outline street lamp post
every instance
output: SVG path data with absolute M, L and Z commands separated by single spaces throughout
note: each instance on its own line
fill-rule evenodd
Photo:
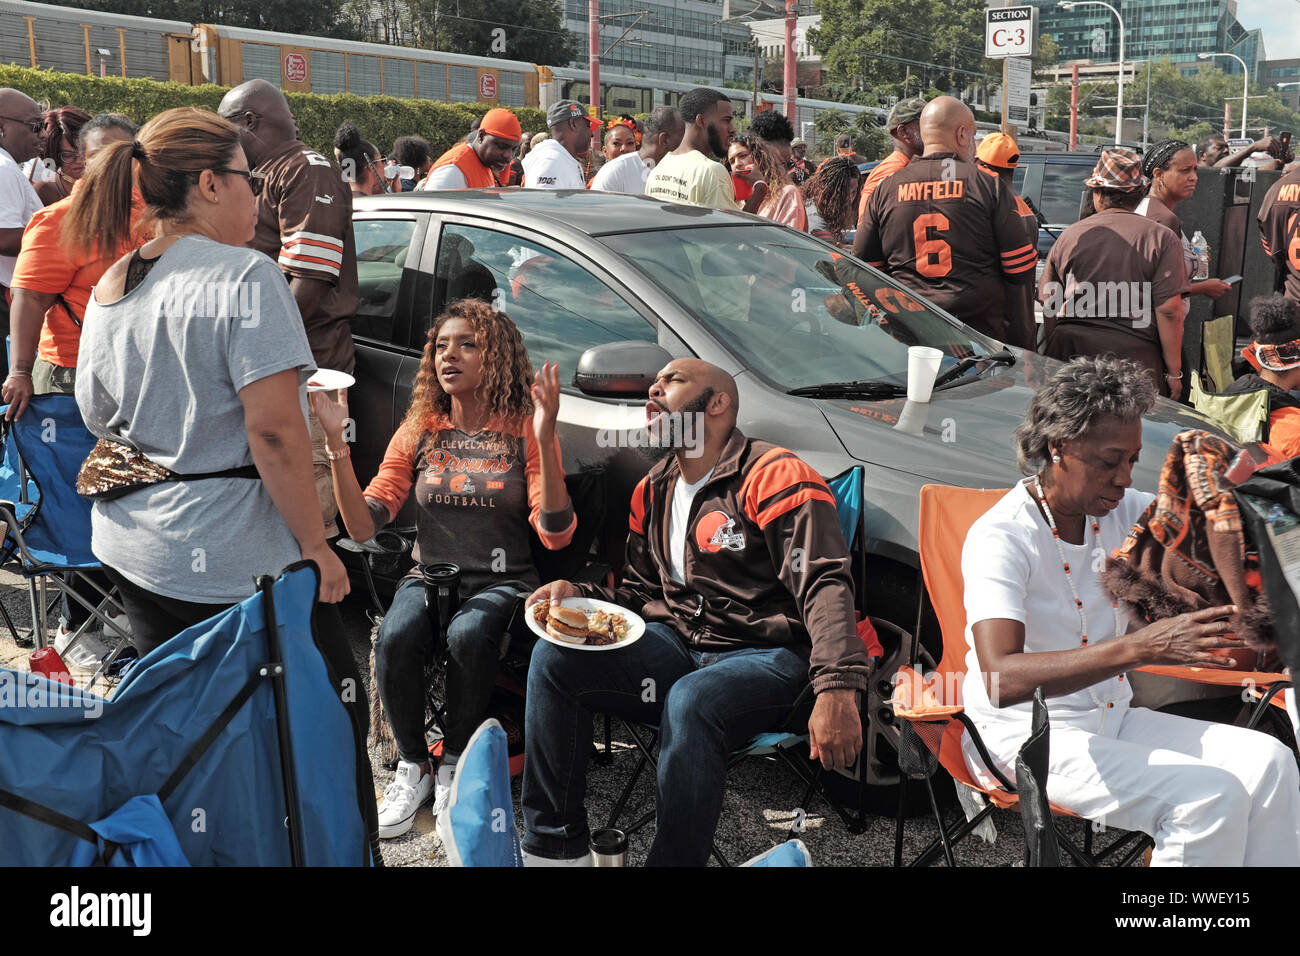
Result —
M 1112 13 L 1118 22 L 1119 30 L 1119 65 L 1117 91 L 1116 126 L 1115 143 L 1120 146 L 1123 126 L 1124 79 L 1123 75 L 1125 54 L 1124 49 L 1124 26 L 1122 18 L 1116 8 L 1101 0 L 1059 0 L 1057 7 L 1068 10 L 1081 6 L 1091 5 L 1104 7 Z
M 1249 82 L 1249 73 L 1245 61 L 1234 53 L 1199 53 L 1197 59 L 1204 60 L 1219 57 L 1231 57 L 1241 64 L 1243 71 L 1243 102 L 1241 132 L 1241 137 L 1246 138 L 1248 92 Z

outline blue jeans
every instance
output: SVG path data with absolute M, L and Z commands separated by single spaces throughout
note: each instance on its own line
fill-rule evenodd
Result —
M 584 802 L 587 760 L 592 746 L 593 714 L 608 713 L 661 727 L 656 789 L 657 825 L 647 865 L 703 866 L 707 863 L 713 834 L 721 812 L 728 756 L 758 733 L 800 727 L 783 725 L 808 679 L 809 659 L 806 649 L 750 648 L 725 652 L 691 651 L 668 626 L 655 623 L 633 646 L 606 652 L 572 651 L 540 641 L 531 658 L 526 702 L 525 763 L 522 797 L 525 825 L 524 848 L 535 855 L 557 859 L 576 858 L 588 851 L 588 826 Z
M 440 649 L 436 613 L 425 606 L 425 587 L 420 579 L 408 578 L 399 585 L 392 603 L 381 624 L 375 647 L 376 684 L 402 760 L 421 763 L 430 759 L 425 734 L 425 666 Z M 484 717 L 495 682 L 502 640 L 516 604 L 518 592 L 526 588 L 522 582 L 508 582 L 483 590 L 462 603 L 447 630 L 446 709 L 444 755 L 459 755 Z

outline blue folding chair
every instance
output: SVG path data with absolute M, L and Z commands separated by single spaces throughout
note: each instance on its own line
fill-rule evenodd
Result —
M 872 694 L 862 694 L 859 710 L 864 746 L 857 764 L 857 804 L 852 812 L 827 792 L 819 777 L 820 767 L 796 755 L 797 748 L 808 744 L 806 725 L 811 712 L 813 693 L 809 683 L 796 701 L 784 726 L 789 729 L 799 725 L 801 731 L 781 730 L 759 734 L 728 757 L 727 770 L 748 758 L 776 759 L 806 786 L 799 807 L 806 807 L 815 793 L 820 795 L 835 811 L 850 833 L 857 834 L 866 830 L 865 791 L 868 778 L 867 767 L 874 758 L 878 736 L 870 725 Z M 838 522 L 853 556 L 858 577 L 855 581 L 855 605 L 861 615 L 865 591 L 866 543 L 864 496 L 864 468 L 855 466 L 826 481 L 835 499 Z M 639 724 L 614 715 L 640 753 L 640 760 L 611 811 L 607 826 L 616 827 L 641 775 L 647 768 L 657 768 L 654 752 L 660 728 L 653 724 Z M 877 633 L 889 638 L 906 660 L 910 650 L 910 635 L 883 620 L 871 618 Z M 620 828 L 632 834 L 655 820 L 656 810 L 652 808 L 631 824 Z M 722 866 L 731 866 L 714 841 L 710 851 Z M 609 718 L 607 714 L 606 747 L 609 751 Z M 637 730 L 638 726 L 649 732 L 647 739 Z M 877 658 L 874 662 L 878 671 L 881 662 Z
M 57 594 L 85 609 L 89 615 L 73 637 L 75 643 L 97 622 L 126 637 L 130 636 L 105 612 L 125 613 L 116 598 L 85 572 L 103 568 L 91 551 L 90 500 L 76 494 L 76 475 L 96 441 L 83 422 L 74 396 L 54 394 L 34 396 L 21 418 L 13 422 L 0 422 L 3 455 L 0 459 L 0 519 L 5 525 L 5 535 L 0 550 L 0 566 L 10 564 L 28 580 L 32 628 L 30 636 L 38 648 L 45 645 L 49 613 L 54 608 L 49 592 L 51 584 Z M 6 612 L 3 617 L 16 641 L 24 640 Z M 80 591 L 98 595 L 99 600 L 92 604 Z M 88 686 L 93 686 L 106 665 L 102 663 Z
M 791 839 L 753 858 L 741 865 L 743 867 L 783 867 L 806 868 L 813 866 L 811 855 L 801 840 Z
M 109 700 L 34 674 L 0 670 L 0 865 L 143 865 L 187 862 L 192 865 L 380 865 L 373 784 L 358 715 L 340 699 L 328 661 L 316 643 L 312 617 L 319 590 L 319 572 L 312 562 L 298 562 L 276 579 L 261 577 L 255 595 L 176 635 L 137 662 Z
M 448 809 L 438 816 L 437 827 L 452 866 L 475 867 L 523 867 L 522 851 L 513 811 L 507 735 L 498 721 L 490 718 L 482 723 L 472 736 L 461 756 L 453 780 Z

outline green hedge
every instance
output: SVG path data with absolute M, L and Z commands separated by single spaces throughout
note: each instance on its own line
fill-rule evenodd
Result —
M 346 119 L 355 121 L 366 138 L 386 153 L 399 135 L 421 135 L 431 144 L 435 157 L 466 136 L 474 119 L 490 107 L 483 104 L 459 103 L 455 104 L 381 96 L 363 97 L 352 94 L 321 95 L 290 92 L 286 95 L 298 125 L 301 140 L 330 156 L 335 131 Z M 0 64 L 0 87 L 13 87 L 52 107 L 74 105 L 93 113 L 109 111 L 125 113 L 141 123 L 165 109 L 181 106 L 197 106 L 215 111 L 228 88 L 209 84 L 193 86 L 145 79 L 103 78 Z M 513 108 L 525 131 L 532 133 L 545 129 L 545 115 L 539 108 Z

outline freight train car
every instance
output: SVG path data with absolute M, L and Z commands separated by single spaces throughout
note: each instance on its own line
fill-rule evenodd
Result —
M 195 77 L 191 45 L 192 25 L 186 22 L 137 17 L 13 0 L 0 0 L 0 62 L 88 75 L 140 78 L 186 83 L 203 82 Z
M 360 95 L 384 95 L 452 102 L 477 102 L 510 107 L 539 105 L 538 67 L 528 62 L 439 52 L 374 43 L 302 36 L 241 28 L 200 24 L 192 30 L 200 75 L 195 81 L 231 86 L 259 77 L 285 90 L 323 94 L 348 92 Z

